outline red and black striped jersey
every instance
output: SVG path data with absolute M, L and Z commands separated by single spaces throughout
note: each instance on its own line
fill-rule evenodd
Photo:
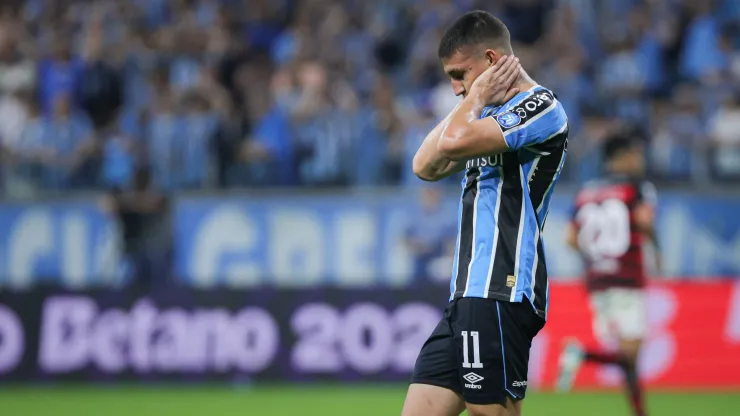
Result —
M 645 237 L 635 225 L 635 208 L 644 203 L 654 208 L 657 200 L 655 187 L 649 182 L 623 177 L 611 177 L 587 183 L 577 194 L 572 219 L 577 231 L 577 243 L 585 264 L 586 274 L 586 286 L 589 291 L 600 290 L 612 287 L 644 287 L 646 273 L 643 251 Z

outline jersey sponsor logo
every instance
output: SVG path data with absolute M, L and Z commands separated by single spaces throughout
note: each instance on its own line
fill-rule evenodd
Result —
M 471 159 L 466 162 L 466 169 L 476 168 L 489 167 L 503 166 L 503 154 L 498 154 L 493 156 Z
M 520 124 L 523 118 L 518 114 L 513 112 L 507 112 L 502 114 L 501 114 L 496 117 L 498 124 L 504 128 L 511 128 L 516 126 Z
M 512 383 L 512 387 L 525 387 L 527 386 L 527 382 L 526 380 L 524 381 L 515 381 Z
M 464 384 L 466 388 L 475 389 L 480 389 L 483 387 L 477 384 L 478 383 L 485 379 L 481 376 L 473 372 L 471 372 L 466 374 L 462 377 L 467 381 L 468 381 L 468 384 Z
M 538 113 L 540 108 L 548 108 L 553 101 L 553 97 L 547 92 L 543 91 L 543 92 L 538 93 L 531 96 L 517 105 L 511 111 L 520 117 L 520 121 Z

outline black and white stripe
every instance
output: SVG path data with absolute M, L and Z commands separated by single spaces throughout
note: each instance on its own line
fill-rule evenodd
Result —
M 543 208 L 546 197 L 551 191 L 560 173 L 567 150 L 568 129 L 567 123 L 561 129 L 535 148 L 540 156 L 534 159 L 533 165 L 528 179 L 530 200 L 535 211 L 539 226 L 536 231 L 535 240 L 536 249 L 532 272 L 531 288 L 532 292 L 532 302 L 539 315 L 544 316 L 547 305 L 547 292 L 549 283 L 547 277 L 547 271 L 544 247 L 540 237 L 541 230 L 544 226 L 545 218 L 540 221 L 539 216 Z
M 567 126 L 549 140 L 538 146 L 538 150 L 547 152 L 547 155 L 538 157 L 539 160 L 530 173 L 529 186 L 530 200 L 535 211 L 539 216 L 546 196 L 551 190 L 555 183 L 561 168 L 562 162 L 566 154 L 566 146 L 568 134 Z M 540 228 L 544 225 L 540 223 Z
M 467 285 L 469 278 L 470 267 L 474 256 L 475 225 L 477 214 L 477 208 L 480 191 L 480 182 L 479 178 L 481 174 L 481 168 L 476 168 L 468 170 L 467 174 L 465 186 L 462 197 L 462 210 L 460 224 L 458 247 L 458 266 L 456 272 L 454 294 L 463 293 L 467 290 Z
M 520 228 L 522 217 L 523 190 L 521 184 L 521 170 L 516 152 L 503 153 L 502 184 L 499 212 L 495 219 L 498 229 L 493 262 L 495 266 L 491 268 L 491 273 L 488 278 L 490 282 L 486 296 L 490 293 L 503 293 L 509 291 L 515 292 L 515 288 L 509 288 L 505 286 L 508 275 L 516 275 L 515 267 L 516 251 L 521 235 Z

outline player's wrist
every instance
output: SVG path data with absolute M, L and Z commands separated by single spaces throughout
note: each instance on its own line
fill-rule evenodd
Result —
M 471 88 L 471 92 L 468 96 L 468 98 L 471 103 L 471 111 L 478 115 L 489 103 L 484 90 L 480 88 Z

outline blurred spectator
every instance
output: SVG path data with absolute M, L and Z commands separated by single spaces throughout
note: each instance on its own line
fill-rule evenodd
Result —
M 0 26 L 0 95 L 10 94 L 21 89 L 27 90 L 34 87 L 36 75 L 33 61 L 24 56 L 19 49 L 19 45 L 21 42 L 12 30 L 14 26 L 12 26 L 6 22 L 2 22 L 2 26 Z
M 414 211 L 409 214 L 408 227 L 406 231 L 405 243 L 414 260 L 413 280 L 430 280 L 443 284 L 448 284 L 454 253 L 455 236 L 457 231 L 456 218 L 448 216 L 449 211 L 442 204 L 442 194 L 437 185 L 425 185 L 420 189 L 419 202 Z
M 122 234 L 124 258 L 130 264 L 133 283 L 150 286 L 157 283 L 149 280 L 153 277 L 166 276 L 169 252 L 171 245 L 169 240 L 170 236 L 167 211 L 168 199 L 151 183 L 151 177 L 147 168 L 140 167 L 134 172 L 131 188 L 112 188 L 111 192 L 101 202 L 103 210 L 114 216 L 119 224 Z
M 403 130 L 396 103 L 394 99 L 392 86 L 387 78 L 381 78 L 374 89 L 370 103 L 365 110 L 361 111 L 359 117 L 361 126 L 359 130 L 360 139 L 357 141 L 354 160 L 356 159 L 354 183 L 361 186 L 398 183 L 401 174 L 403 154 Z
M 606 104 L 610 116 L 636 123 L 646 123 L 649 112 L 648 102 L 645 98 L 649 69 L 647 61 L 643 56 L 638 53 L 634 39 L 625 34 L 625 38 L 616 39 L 610 47 L 610 55 L 600 64 L 598 79 L 598 85 L 600 89 L 602 102 Z
M 716 18 L 713 14 L 713 1 L 691 1 L 683 2 L 690 16 L 690 22 L 684 35 L 684 47 L 681 59 L 681 67 L 683 75 L 697 81 L 707 81 L 719 76 L 721 72 L 726 70 L 728 65 L 727 55 L 722 51 L 720 43 L 720 27 Z
M 51 112 L 54 104 L 60 96 L 73 97 L 82 72 L 82 61 L 74 57 L 72 52 L 71 33 L 60 30 L 53 34 L 53 35 L 50 55 L 40 61 L 38 71 L 38 85 L 42 110 L 46 113 Z M 69 102 L 70 106 L 75 103 Z
M 60 93 L 56 95 L 52 104 L 51 114 L 45 118 L 42 147 L 51 150 L 53 158 L 46 161 L 46 172 L 45 185 L 53 189 L 73 188 L 82 189 L 88 189 L 97 185 L 97 169 L 95 157 L 99 148 L 94 135 L 93 127 L 86 115 L 73 107 L 72 96 Z
M 714 161 L 715 173 L 719 178 L 732 179 L 740 179 L 740 97 L 736 96 L 727 99 L 721 108 L 710 122 L 709 129 L 711 144 L 713 148 L 712 157 Z
M 45 164 L 51 163 L 54 157 L 53 150 L 44 147 L 45 124 L 39 107 L 30 90 L 20 90 L 11 96 L 6 96 L 0 106 L 0 123 L 4 128 L 2 134 L 2 149 L 5 156 L 3 163 L 7 177 L 6 181 L 7 191 L 10 196 L 28 196 L 39 190 L 44 188 L 43 168 Z M 19 132 L 13 130 L 13 120 L 21 120 Z
M 328 70 L 321 62 L 306 62 L 301 68 L 298 79 L 298 88 L 296 100 L 291 106 L 291 115 L 297 143 L 299 172 L 302 183 L 315 186 L 335 186 L 348 184 L 353 159 L 349 157 L 355 133 L 354 124 L 355 101 L 352 89 L 341 79 L 333 79 L 330 84 Z
M 103 32 L 102 21 L 96 21 L 91 23 L 87 37 L 80 72 L 80 80 L 76 86 L 77 95 L 81 108 L 87 113 L 95 128 L 102 128 L 106 127 L 117 119 L 118 113 L 123 101 L 123 80 L 118 70 L 103 59 Z
M 147 157 L 152 170 L 152 180 L 163 189 L 170 189 L 176 186 L 177 181 L 174 177 L 176 166 L 174 159 L 175 147 L 178 131 L 177 118 L 175 112 L 175 101 L 168 84 L 157 91 L 154 100 L 145 134 L 146 140 Z
M 255 186 L 274 186 L 297 185 L 298 181 L 293 142 L 293 133 L 290 128 L 288 107 L 293 83 L 292 76 L 286 71 L 280 71 L 273 76 L 271 84 L 272 106 L 262 114 L 251 114 L 257 120 L 253 131 L 246 125 L 240 129 L 240 136 L 235 138 L 237 142 L 236 154 L 248 185 Z M 246 114 L 243 119 L 250 117 Z
M 652 158 L 653 173 L 663 178 L 668 177 L 681 180 L 687 180 L 696 172 L 691 169 L 702 166 L 703 158 L 702 153 L 694 151 L 703 148 L 704 128 L 701 117 L 701 105 L 696 99 L 698 94 L 697 87 L 690 85 L 683 85 L 675 90 L 672 101 L 676 107 L 669 105 L 656 109 L 659 113 L 656 132 L 650 147 Z
M 154 183 L 168 190 L 220 187 L 419 185 L 405 167 L 423 135 L 458 103 L 439 65 L 437 44 L 447 26 L 462 12 L 479 7 L 499 15 L 509 26 L 518 56 L 537 81 L 554 90 L 569 114 L 571 134 L 585 146 L 573 148 L 562 181 L 584 180 L 599 170 L 590 153 L 596 147 L 590 126 L 621 121 L 649 128 L 651 167 L 664 181 L 691 180 L 701 184 L 711 172 L 731 178 L 731 150 L 706 157 L 703 152 L 730 146 L 722 126 L 729 122 L 727 98 L 740 90 L 740 7 L 733 0 L 495 0 L 379 0 L 371 3 L 352 0 L 157 0 L 55 1 L 20 0 L 0 14 L 0 139 L 5 157 L 4 182 L 36 188 L 62 190 L 129 184 L 136 164 L 148 163 Z M 42 118 L 31 116 L 33 107 L 40 107 Z M 36 95 L 34 104 L 25 98 L 31 90 Z

